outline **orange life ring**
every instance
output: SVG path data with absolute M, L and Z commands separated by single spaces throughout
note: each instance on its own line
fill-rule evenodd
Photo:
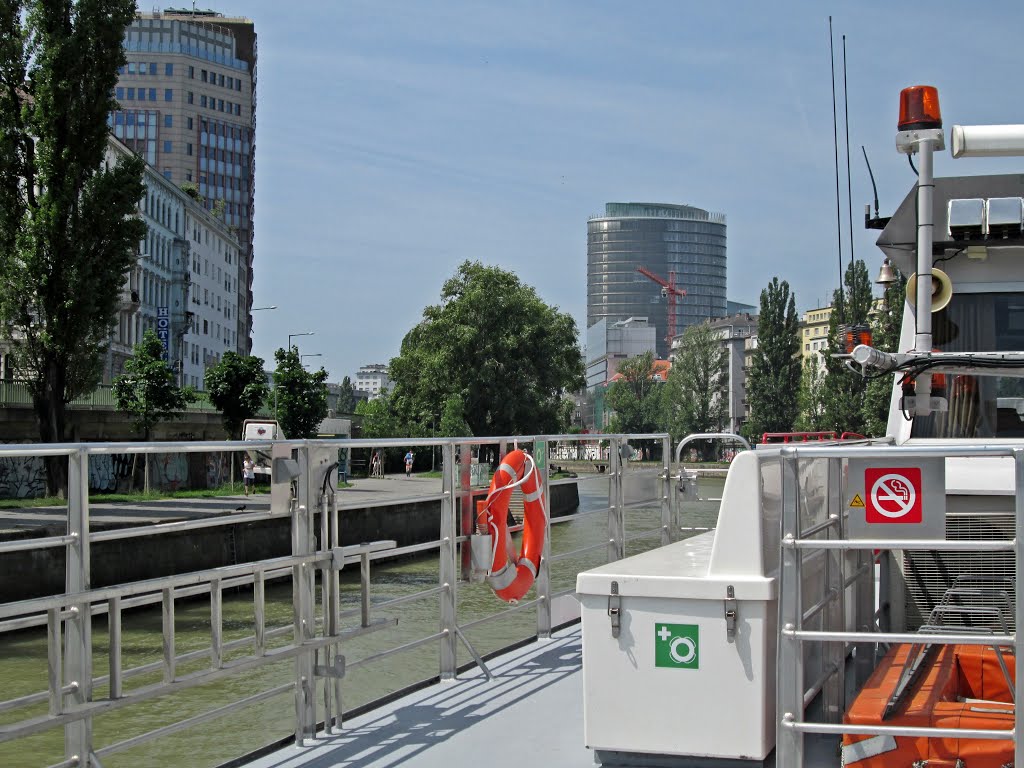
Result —
M 517 603 L 527 592 L 535 580 L 540 564 L 547 524 L 547 516 L 541 483 L 535 464 L 524 451 L 516 449 L 506 455 L 492 478 L 486 499 L 477 503 L 477 521 L 485 523 L 492 540 L 492 558 L 486 578 L 499 598 L 510 603 Z M 524 522 L 522 551 L 516 556 L 507 524 L 508 508 L 513 486 L 521 487 L 524 499 Z

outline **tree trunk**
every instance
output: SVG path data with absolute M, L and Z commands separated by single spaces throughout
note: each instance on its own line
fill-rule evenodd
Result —
M 66 441 L 65 430 L 64 371 L 52 360 L 44 369 L 33 393 L 33 404 L 41 443 L 60 443 Z M 62 456 L 45 457 L 47 484 L 46 492 L 48 496 L 67 497 L 68 459 Z

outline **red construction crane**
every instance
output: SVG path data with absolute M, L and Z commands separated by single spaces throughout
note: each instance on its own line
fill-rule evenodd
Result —
M 676 334 L 677 321 L 676 310 L 677 297 L 685 297 L 687 294 L 686 290 L 678 287 L 675 281 L 675 271 L 669 271 L 667 281 L 648 270 L 641 266 L 635 270 L 662 287 L 661 294 L 668 299 L 668 331 L 667 342 L 670 346 Z

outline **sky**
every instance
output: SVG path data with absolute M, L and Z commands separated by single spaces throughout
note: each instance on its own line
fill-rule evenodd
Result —
M 294 339 L 308 367 L 324 366 L 333 382 L 369 363 L 387 363 L 462 261 L 475 260 L 514 272 L 546 302 L 573 316 L 584 339 L 586 314 L 586 223 L 611 200 L 690 204 L 728 216 L 728 299 L 753 304 L 773 276 L 790 282 L 800 311 L 828 304 L 840 277 L 828 17 L 833 16 L 839 127 L 841 262 L 863 257 L 873 278 L 882 259 L 862 216 L 873 195 L 860 147 L 865 145 L 874 171 L 882 216 L 890 215 L 914 184 L 913 172 L 894 146 L 900 89 L 917 83 L 937 86 L 947 131 L 953 124 L 1024 123 L 1019 103 L 1021 58 L 1018 27 L 1024 13 L 1016 2 L 933 2 L 913 12 L 882 2 L 758 2 L 478 0 L 300 2 L 221 0 L 213 9 L 254 19 L 258 36 L 254 307 L 277 305 L 277 310 L 254 311 L 253 352 L 269 361 L 291 334 L 314 333 Z M 1024 160 L 953 160 L 948 150 L 936 158 L 936 176 L 1024 171 Z M 848 221 L 841 36 L 846 36 L 853 236 Z

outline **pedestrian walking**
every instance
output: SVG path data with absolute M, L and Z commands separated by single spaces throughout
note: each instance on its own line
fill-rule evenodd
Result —
M 243 482 L 245 495 L 248 496 L 252 487 L 254 492 L 255 472 L 255 465 L 251 458 L 246 454 L 242 465 L 243 471 Z
M 414 454 L 410 449 L 405 456 L 405 466 L 406 474 L 407 478 L 411 476 L 414 458 Z

